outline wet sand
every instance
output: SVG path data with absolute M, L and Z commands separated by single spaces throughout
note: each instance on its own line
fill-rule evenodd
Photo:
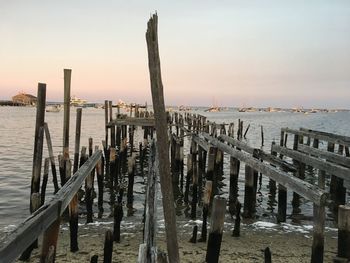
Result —
M 291 231 L 290 227 L 285 226 L 269 227 L 260 226 L 257 228 L 245 224 L 242 228 L 240 237 L 231 237 L 231 226 L 225 226 L 220 256 L 220 262 L 264 262 L 264 255 L 263 250 L 268 246 L 272 253 L 272 262 L 310 262 L 311 255 L 312 235 L 312 229 L 296 226 L 297 231 Z M 81 225 L 79 229 L 79 251 L 75 253 L 70 253 L 69 242 L 69 233 L 67 225 L 62 225 L 60 233 L 56 262 L 90 262 L 90 258 L 94 255 L 98 255 L 99 262 L 103 262 L 103 252 L 104 234 L 107 229 L 112 230 L 113 226 L 110 221 L 104 223 L 88 225 Z M 142 226 L 123 224 L 122 231 L 121 243 L 114 243 L 113 262 L 137 262 L 139 245 L 142 239 Z M 205 262 L 206 248 L 206 243 L 198 243 L 194 244 L 189 242 L 192 226 L 188 225 L 179 231 L 179 243 L 181 262 Z M 331 262 L 336 253 L 337 247 L 337 231 L 333 230 L 326 230 L 325 249 L 325 258 L 324 262 Z M 157 238 L 157 245 L 162 251 L 166 250 L 164 229 L 160 227 Z M 30 262 L 39 262 L 38 250 L 35 250 Z

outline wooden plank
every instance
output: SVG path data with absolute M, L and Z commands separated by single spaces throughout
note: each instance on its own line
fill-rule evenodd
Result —
M 96 164 L 102 155 L 101 151 L 97 151 L 88 160 L 67 182 L 50 201 L 46 203 L 16 228 L 16 230 L 12 232 L 2 240 L 3 245 L 0 249 L 0 259 L 6 262 L 12 262 L 42 233 L 54 222 L 61 216 L 73 197 Z
M 65 209 L 68 205 L 75 194 L 77 192 L 87 176 L 88 176 L 96 165 L 102 155 L 102 151 L 100 150 L 96 152 L 95 152 L 79 169 L 70 179 L 63 188 L 62 188 L 58 191 L 57 195 L 59 199 L 62 203 L 62 209 Z
M 316 139 L 343 145 L 348 147 L 350 146 L 350 142 L 348 141 L 341 140 L 338 138 L 332 137 L 328 135 L 320 133 L 313 133 L 309 131 L 301 130 L 296 130 L 288 128 L 282 128 L 281 131 L 285 131 L 284 132 L 297 135 L 310 137 Z
M 267 153 L 260 149 L 251 147 L 246 143 L 226 135 L 220 135 L 219 138 L 224 140 L 230 144 L 248 153 L 252 154 L 254 153 L 258 159 L 263 159 L 261 160 L 266 161 L 274 165 L 281 167 L 281 168 L 287 170 L 285 171 L 295 172 L 297 169 L 294 165 L 290 164 L 271 154 Z
M 3 239 L 4 245 L 0 249 L 0 257 L 2 262 L 11 262 L 15 261 L 18 256 L 39 237 L 39 235 L 43 232 L 60 216 L 61 204 L 56 200 L 53 202 L 43 206 L 38 210 L 34 213 L 16 228 L 16 230 L 8 234 L 8 236 Z
M 197 136 L 198 135 L 193 135 L 192 138 L 193 141 L 197 144 L 203 149 L 207 152 L 209 152 L 210 148 L 211 148 L 210 144 L 203 139 Z
M 153 118 L 141 118 L 127 117 L 123 119 L 116 119 L 112 121 L 110 121 L 107 125 L 107 127 L 111 127 L 115 125 L 118 126 L 128 125 L 139 126 L 154 127 L 155 125 L 155 119 Z
M 350 169 L 345 167 L 340 166 L 332 163 L 327 162 L 300 152 L 295 151 L 287 148 L 276 145 L 272 145 L 272 151 L 275 151 L 298 161 L 302 162 L 315 168 L 318 169 L 325 171 L 325 172 L 336 176 L 345 180 L 348 180 L 350 177 Z
M 288 173 L 279 170 L 271 166 L 261 162 L 261 161 L 241 151 L 235 149 L 226 144 L 221 142 L 213 137 L 206 136 L 210 143 L 212 144 L 233 157 L 236 158 L 250 166 L 254 169 L 269 177 L 285 187 L 288 188 L 309 200 L 319 205 L 324 205 L 327 199 L 327 195 L 324 191 L 313 185 L 298 178 L 290 176 Z
M 299 144 L 298 148 L 298 152 L 299 151 L 303 153 L 308 154 L 325 159 L 330 162 L 348 167 L 350 167 L 350 158 L 348 158 L 332 152 L 328 152 L 302 144 Z
M 335 134 L 322 131 L 312 130 L 313 129 L 300 128 L 301 131 L 309 132 L 309 133 L 321 135 L 326 136 L 332 137 L 332 138 L 348 142 L 350 143 L 350 137 L 348 136 L 346 136 Z

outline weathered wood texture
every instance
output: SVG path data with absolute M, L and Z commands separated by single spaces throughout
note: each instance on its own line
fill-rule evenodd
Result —
M 157 14 L 154 14 L 148 22 L 146 36 L 148 51 L 148 57 L 153 105 L 155 118 L 155 123 L 157 139 L 157 150 L 159 158 L 159 170 L 163 203 L 167 247 L 170 263 L 176 263 L 180 261 L 179 257 L 176 224 L 176 217 L 174 204 L 174 200 L 170 170 L 169 155 L 167 120 L 163 90 L 158 44 L 158 19 Z
M 126 125 L 139 126 L 149 127 L 153 127 L 155 126 L 155 122 L 154 118 L 143 118 L 129 117 L 125 117 L 127 118 L 120 119 L 116 119 L 112 121 L 110 121 L 107 125 L 107 127 L 118 126 Z
M 46 94 L 46 84 L 40 83 L 39 82 L 37 92 L 37 98 L 36 119 L 34 141 L 33 163 L 32 172 L 31 188 L 30 197 L 34 193 L 38 193 L 40 189 L 40 178 L 42 161 L 43 141 L 43 131 L 45 114 Z M 31 202 L 30 203 L 30 213 L 34 212 Z
M 273 145 L 272 147 L 272 151 L 274 151 L 284 155 L 301 162 L 306 163 L 311 166 L 317 169 L 323 170 L 327 173 L 332 174 L 336 176 L 345 180 L 349 180 L 350 178 L 349 172 L 349 168 L 344 167 L 336 164 L 330 163 L 300 152 L 295 151 L 291 149 L 277 145 Z
M 204 134 L 204 136 L 209 142 L 211 144 L 225 152 L 233 157 L 238 159 L 243 162 L 252 167 L 259 172 L 269 177 L 285 187 L 290 189 L 296 192 L 307 199 L 319 205 L 325 203 L 327 199 L 327 194 L 316 186 L 310 184 L 300 179 L 295 177 L 291 177 L 288 173 L 281 171 L 271 166 L 264 163 L 249 155 L 235 149 L 234 149 L 228 145 L 223 143 L 207 134 Z
M 288 128 L 282 128 L 281 130 L 287 133 L 293 134 L 301 136 L 311 137 L 311 138 L 333 143 L 343 145 L 349 147 L 350 145 L 350 141 L 348 137 L 336 135 L 329 133 L 316 131 L 304 129 L 302 127 L 300 130 L 296 130 Z
M 157 178 L 159 177 L 158 172 L 158 163 L 156 155 L 156 150 L 155 143 L 151 141 L 149 160 L 149 171 L 147 179 L 146 201 L 145 214 L 145 222 L 143 244 L 141 244 L 139 248 L 139 252 L 138 263 L 156 263 L 157 251 L 155 239 L 156 235 L 157 215 L 157 208 L 156 204 L 157 196 Z
M 64 111 L 63 132 L 63 158 L 66 160 L 69 155 L 69 134 L 70 114 L 70 100 L 71 80 L 71 69 L 64 69 Z
M 56 194 L 51 200 L 43 205 L 22 223 L 11 233 L 2 240 L 4 245 L 0 249 L 0 259 L 6 262 L 13 262 L 35 239 L 55 222 L 62 214 L 72 199 L 75 194 L 79 189 L 87 176 L 95 166 L 97 162 L 101 157 L 101 152 L 99 151 L 94 154 L 70 179 Z

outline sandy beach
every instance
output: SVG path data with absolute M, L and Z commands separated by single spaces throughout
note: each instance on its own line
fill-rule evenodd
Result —
M 312 227 L 286 224 L 278 225 L 259 221 L 253 224 L 242 226 L 240 237 L 232 237 L 231 234 L 232 225 L 226 223 L 221 249 L 220 262 L 263 262 L 264 258 L 263 250 L 268 246 L 272 253 L 272 262 L 310 262 L 311 255 L 312 235 Z M 98 255 L 99 262 L 103 262 L 103 252 L 104 234 L 106 230 L 114 228 L 112 222 L 98 222 L 88 225 L 82 224 L 79 229 L 79 251 L 75 253 L 70 253 L 69 242 L 69 231 L 66 223 L 61 226 L 57 253 L 56 262 L 90 262 L 90 258 L 94 255 Z M 142 237 L 142 224 L 136 226 L 125 221 L 122 225 L 122 230 L 121 243 L 114 243 L 113 262 L 137 262 L 139 244 L 141 243 Z M 198 243 L 194 244 L 189 242 L 192 233 L 191 229 L 194 222 L 190 222 L 187 224 L 183 225 L 178 233 L 181 262 L 205 262 L 206 248 L 206 243 Z M 324 262 L 331 262 L 336 253 L 337 247 L 337 233 L 335 229 L 326 228 L 325 239 L 325 258 Z M 160 226 L 157 235 L 157 247 L 163 251 L 166 251 L 165 235 L 163 226 Z M 39 249 L 33 251 L 30 262 L 38 262 L 39 258 Z

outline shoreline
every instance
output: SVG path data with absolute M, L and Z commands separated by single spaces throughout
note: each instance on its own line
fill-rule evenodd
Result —
M 231 237 L 232 225 L 228 223 L 225 227 L 221 246 L 219 262 L 263 262 L 264 258 L 264 248 L 269 247 L 272 254 L 272 262 L 310 262 L 312 241 L 312 227 L 308 226 L 285 224 L 278 225 L 276 224 L 259 221 L 249 225 L 245 224 L 241 226 L 241 237 Z M 98 255 L 100 263 L 103 259 L 103 248 L 105 231 L 109 229 L 113 231 L 113 222 L 103 220 L 87 225 L 80 223 L 78 237 L 79 251 L 75 253 L 70 253 L 69 236 L 69 228 L 67 223 L 61 224 L 56 258 L 56 262 L 90 262 L 90 258 L 94 255 Z M 114 243 L 113 250 L 113 262 L 137 262 L 139 245 L 142 243 L 142 224 L 135 225 L 134 223 L 122 221 L 121 243 Z M 207 246 L 204 242 L 190 243 L 189 241 L 191 237 L 192 231 L 190 231 L 196 222 L 200 229 L 201 224 L 197 221 L 190 221 L 186 224 L 179 226 L 178 237 L 181 262 L 205 262 L 205 258 Z M 325 235 L 325 243 L 324 262 L 331 262 L 337 251 L 337 233 L 336 229 L 330 228 L 326 228 Z M 162 251 L 166 251 L 166 243 L 164 229 L 164 225 L 160 224 L 157 233 L 156 241 L 158 249 Z M 38 262 L 40 254 L 41 242 L 41 238 L 39 238 L 39 249 L 34 250 L 29 262 Z M 197 238 L 201 235 L 199 231 Z

